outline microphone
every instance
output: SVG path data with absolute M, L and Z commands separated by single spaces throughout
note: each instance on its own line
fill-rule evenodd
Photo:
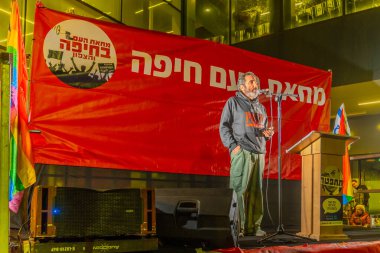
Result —
M 269 93 L 269 89 L 259 89 L 258 92 L 259 96 L 261 94 L 268 94 Z

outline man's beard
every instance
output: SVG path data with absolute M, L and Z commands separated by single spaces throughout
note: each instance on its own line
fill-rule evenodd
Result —
M 259 93 L 258 94 L 258 90 L 253 90 L 255 91 L 250 91 L 245 93 L 245 94 L 248 98 L 252 100 L 258 97 Z

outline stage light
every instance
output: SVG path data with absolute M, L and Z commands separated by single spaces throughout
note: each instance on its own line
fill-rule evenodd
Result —
M 365 110 L 364 112 L 350 113 L 347 114 L 347 117 L 353 117 L 360 116 L 368 114 L 367 113 Z
M 147 9 L 151 9 L 157 7 L 161 5 L 166 4 L 166 2 L 162 2 L 157 4 L 147 7 L 149 8 Z M 142 9 L 137 11 L 136 10 L 135 14 L 138 14 L 143 12 L 145 10 Z
M 362 112 L 351 113 L 347 114 L 347 116 L 348 118 L 360 116 L 368 114 L 367 113 L 367 111 L 360 111 Z M 335 119 L 336 117 L 336 115 L 330 115 L 330 119 Z
M 98 17 L 94 18 L 98 20 L 103 18 L 106 16 L 100 16 Z M 113 12 L 105 12 L 105 14 L 109 15 Z
M 366 102 L 358 103 L 359 106 L 367 105 L 376 104 L 380 103 L 380 100 L 377 100 L 375 101 Z
M 11 15 L 11 12 L 4 9 L 0 8 L 0 12 L 7 13 L 5 14 Z M 25 18 L 26 22 L 34 25 L 34 22 L 27 19 L 26 20 Z M 21 20 L 24 20 L 24 18 L 21 17 Z
M 59 215 L 61 212 L 61 210 L 57 208 L 55 208 L 52 210 L 52 214 L 55 215 Z

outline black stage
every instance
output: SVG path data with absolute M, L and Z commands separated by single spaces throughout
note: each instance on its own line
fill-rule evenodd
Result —
M 284 234 L 275 236 L 275 237 L 266 241 L 260 243 L 259 241 L 262 237 L 251 236 L 247 236 L 239 239 L 239 244 L 240 248 L 245 249 L 261 248 L 265 246 L 278 246 L 282 245 L 291 246 L 306 244 L 314 244 L 343 242 L 366 241 L 373 241 L 380 240 L 380 228 L 367 228 L 346 226 L 344 228 L 344 232 L 351 239 L 343 241 L 320 241 L 320 242 L 302 239 Z M 300 230 L 291 229 L 287 229 L 286 232 L 296 234 Z M 275 230 L 266 229 L 265 231 L 269 234 L 275 233 Z
M 259 242 L 263 237 L 250 236 L 246 236 L 239 239 L 239 248 L 243 250 L 256 249 L 262 249 L 266 247 L 281 246 L 290 246 L 318 244 L 349 242 L 367 242 L 380 240 L 380 228 L 366 228 L 345 226 L 344 231 L 349 237 L 349 240 L 341 241 L 322 241 L 320 242 L 307 240 L 283 234 L 277 235 L 273 238 L 267 240 L 263 242 Z M 166 253 L 177 253 L 186 252 L 192 253 L 213 250 L 211 249 L 205 249 L 201 250 L 201 245 L 190 245 L 174 241 L 163 243 L 159 241 L 157 250 L 147 252 Z M 27 240 L 27 234 L 25 233 L 20 234 L 20 238 L 18 238 L 18 230 L 11 230 L 10 245 L 10 252 L 15 253 L 21 253 L 19 239 L 23 240 Z M 286 232 L 294 234 L 298 232 L 298 229 L 286 229 Z M 265 228 L 263 229 L 269 234 L 276 232 L 275 229 Z
M 281 246 L 293 246 L 309 244 L 324 244 L 328 243 L 355 242 L 363 242 L 376 241 L 380 240 L 380 228 L 366 228 L 345 226 L 344 232 L 348 235 L 350 239 L 343 241 L 319 241 L 321 242 L 306 240 L 284 234 L 275 236 L 274 238 L 261 243 L 259 241 L 263 237 L 250 236 L 246 236 L 239 239 L 239 248 L 243 250 L 256 249 L 261 249 L 266 247 Z M 175 243 L 171 245 L 160 245 L 159 249 L 156 253 L 179 253 L 181 252 L 188 253 L 203 252 L 199 249 L 198 249 L 184 245 L 180 245 Z M 294 234 L 300 231 L 295 229 L 286 230 L 286 232 Z M 263 229 L 269 234 L 277 232 L 273 229 L 268 229 Z M 208 248 L 203 251 L 209 250 Z
M 319 242 L 315 241 L 305 240 L 295 237 L 286 235 L 279 235 L 272 239 L 261 243 L 258 241 L 262 239 L 262 237 L 250 236 L 246 236 L 239 239 L 239 246 L 242 250 L 257 249 L 268 247 L 279 246 L 293 246 L 309 244 L 324 244 L 328 243 L 351 242 L 361 242 L 375 241 L 380 240 L 380 228 L 371 228 L 369 229 L 357 227 L 354 228 L 347 226 L 344 231 L 350 238 L 349 240 L 341 241 L 323 241 Z M 180 252 L 188 253 L 203 252 L 200 250 L 190 246 L 182 245 L 178 243 L 173 242 L 173 244 L 160 245 L 159 249 L 156 253 L 182 253 Z M 276 231 L 273 229 L 264 229 L 268 234 L 272 234 Z M 296 230 L 286 230 L 286 232 L 292 233 L 296 233 L 300 230 Z M 205 252 L 211 249 L 204 249 Z

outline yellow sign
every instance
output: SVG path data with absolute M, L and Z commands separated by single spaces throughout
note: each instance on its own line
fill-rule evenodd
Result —
M 339 200 L 335 198 L 328 198 L 323 201 L 322 205 L 324 212 L 324 214 L 331 213 L 337 213 L 341 208 L 341 204 Z

